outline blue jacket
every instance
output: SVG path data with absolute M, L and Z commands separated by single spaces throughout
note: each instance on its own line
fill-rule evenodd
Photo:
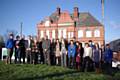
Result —
M 69 58 L 71 54 L 72 56 L 73 57 L 74 57 L 76 52 L 76 46 L 74 44 L 73 46 L 69 45 L 68 48 L 68 56 Z
M 8 39 L 6 44 L 6 48 L 10 49 L 14 47 L 14 40 L 12 39 Z
M 107 49 L 107 47 L 104 54 L 104 61 L 110 63 L 112 62 L 113 53 L 111 49 Z

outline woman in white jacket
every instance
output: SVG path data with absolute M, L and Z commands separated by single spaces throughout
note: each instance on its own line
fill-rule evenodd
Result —
M 89 70 L 91 62 L 92 56 L 92 49 L 87 42 L 85 45 L 83 57 L 83 62 L 82 71 L 85 71 L 87 67 L 87 72 Z

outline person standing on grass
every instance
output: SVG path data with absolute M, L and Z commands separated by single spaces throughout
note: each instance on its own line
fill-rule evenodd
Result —
M 38 43 L 37 38 L 34 38 L 32 45 L 32 49 L 31 47 L 32 51 L 32 64 L 36 64 L 38 59 L 37 56 L 38 58 L 37 54 L 38 56 L 39 48 L 39 41 Z
M 83 59 L 84 51 L 84 47 L 83 49 L 82 43 L 78 44 L 80 45 L 80 59 L 81 63 L 80 61 L 80 65 L 82 68 Z
M 50 44 L 51 42 L 48 38 L 48 36 L 46 36 L 44 41 L 42 43 L 43 52 L 44 56 L 44 63 L 50 65 Z
M 25 42 L 26 44 L 25 37 L 26 36 L 22 36 L 22 37 L 19 44 L 20 46 L 20 62 L 18 63 L 21 63 L 21 58 L 24 60 L 22 61 L 24 65 L 25 61 L 26 50 L 26 46 Z
M 91 70 L 89 71 L 94 71 L 94 63 L 92 59 L 91 58 L 89 69 Z M 94 47 L 94 45 L 92 40 L 89 40 L 89 47 L 93 48 L 92 49 L 92 53 L 93 53 Z
M 51 65 L 55 65 L 56 64 L 55 61 L 55 53 L 56 43 L 54 38 L 51 43 L 50 50 L 51 56 L 50 54 L 51 58 Z
M 74 44 L 73 40 L 71 40 L 70 43 L 70 45 L 68 45 L 68 65 L 70 68 L 74 68 L 75 66 L 75 59 L 76 47 Z
M 67 45 L 68 45 L 66 40 L 64 39 L 62 39 L 61 46 L 61 66 L 66 67 L 67 67 Z
M 40 38 L 39 45 L 40 57 L 40 63 L 43 64 L 44 64 L 44 57 L 43 52 L 42 43 L 44 40 L 44 38 L 42 38 L 41 40 Z
M 84 50 L 83 59 L 82 71 L 84 72 L 85 70 L 90 71 L 90 67 L 92 56 L 92 48 L 90 47 L 88 43 L 86 43 L 85 46 Z
M 81 63 L 80 58 L 81 60 L 80 51 L 81 48 L 79 42 L 76 42 L 77 47 L 76 50 L 76 57 L 75 55 L 76 61 L 76 69 L 79 70 L 80 70 L 80 61 Z
M 7 63 L 11 64 L 11 60 L 13 52 L 14 44 L 14 36 L 15 35 L 11 34 L 10 33 L 9 38 L 7 41 L 6 45 L 8 56 L 7 54 L 6 64 L 9 64 Z
M 104 56 L 104 61 L 105 67 L 105 71 L 107 74 L 111 74 L 112 72 L 112 63 L 113 53 L 111 49 L 110 50 L 110 46 L 111 45 L 107 44 L 106 45 Z
M 32 62 L 31 53 L 32 44 L 33 42 L 31 34 L 30 36 L 29 34 L 27 42 L 26 55 L 27 59 L 27 63 L 31 63 Z
M 15 65 L 17 62 L 17 58 L 20 62 L 20 45 L 19 47 L 20 40 L 20 36 L 16 36 L 15 45 Z
M 99 73 L 100 71 L 100 65 L 101 55 L 98 43 L 96 43 L 93 50 L 93 61 L 95 65 L 95 69 L 96 73 Z
M 101 45 L 101 50 L 100 48 L 101 54 L 101 62 L 100 66 L 102 70 L 103 73 L 104 69 L 104 59 L 105 47 L 104 45 Z
M 61 49 L 61 42 L 60 44 L 59 39 L 57 39 L 56 42 L 55 49 L 56 61 L 56 65 L 60 65 L 61 63 L 61 57 L 60 53 Z
M 75 46 L 76 44 L 76 48 L 75 59 L 77 55 L 77 50 L 79 46 L 79 41 L 76 41 L 76 42 Z
M 77 48 L 76 51 L 76 69 L 80 70 L 80 67 L 82 67 L 83 56 L 84 50 L 81 43 L 79 43 Z

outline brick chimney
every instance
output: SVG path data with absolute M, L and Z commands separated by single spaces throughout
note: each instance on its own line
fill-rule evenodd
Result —
M 60 7 L 57 7 L 57 12 L 56 10 L 58 17 L 59 15 L 60 17 L 61 11 Z
M 78 18 L 79 16 L 79 11 L 78 7 L 74 7 L 74 14 L 73 12 L 74 18 Z

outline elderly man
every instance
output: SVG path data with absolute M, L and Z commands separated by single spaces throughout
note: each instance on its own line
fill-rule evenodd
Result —
M 50 39 L 49 41 L 48 36 L 46 36 L 44 41 L 42 43 L 43 52 L 44 56 L 44 63 L 50 65 Z

